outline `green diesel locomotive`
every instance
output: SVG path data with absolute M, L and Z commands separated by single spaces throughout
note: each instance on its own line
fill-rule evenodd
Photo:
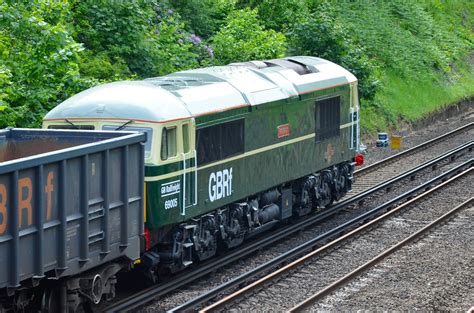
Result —
M 331 62 L 315 57 L 300 56 L 264 61 L 254 61 L 179 72 L 161 77 L 137 81 L 122 81 L 91 88 L 63 102 L 45 116 L 43 128 L 143 131 L 148 135 L 145 150 L 145 230 L 142 262 L 150 268 L 159 268 L 175 272 L 188 266 L 197 260 L 203 260 L 215 255 L 219 249 L 231 248 L 240 244 L 246 239 L 294 216 L 302 216 L 317 208 L 324 208 L 345 195 L 350 189 L 359 146 L 359 110 L 356 78 L 345 69 Z

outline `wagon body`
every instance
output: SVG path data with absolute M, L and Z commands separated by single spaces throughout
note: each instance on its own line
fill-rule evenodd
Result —
M 8 129 L 0 131 L 0 265 L 0 288 L 14 289 L 30 281 L 34 287 L 44 277 L 58 278 L 78 274 L 110 261 L 122 258 L 131 261 L 140 258 L 140 239 L 143 232 L 143 167 L 145 134 L 125 132 L 108 132 L 65 130 Z

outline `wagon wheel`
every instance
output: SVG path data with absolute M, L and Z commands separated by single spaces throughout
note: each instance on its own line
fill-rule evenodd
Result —
M 61 303 L 61 286 L 54 286 L 46 289 L 42 296 L 41 303 L 41 313 L 55 313 L 66 312 L 66 311 L 71 313 L 96 312 L 93 307 L 88 305 L 87 300 L 80 297 L 76 294 L 77 296 L 71 299 L 67 299 L 67 295 L 66 293 L 63 306 Z
M 45 289 L 47 290 L 43 293 L 41 304 L 42 312 L 45 313 L 57 313 L 61 312 L 60 305 L 60 291 L 59 287 L 52 287 L 52 288 Z

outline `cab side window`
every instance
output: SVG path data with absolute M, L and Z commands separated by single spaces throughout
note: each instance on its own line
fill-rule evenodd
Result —
M 177 134 L 176 127 L 171 127 L 169 128 L 163 128 L 162 132 L 161 149 L 161 160 L 166 160 L 177 155 Z

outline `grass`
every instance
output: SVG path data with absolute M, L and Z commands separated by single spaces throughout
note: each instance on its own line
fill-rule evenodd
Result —
M 452 0 L 429 0 L 411 1 L 397 0 L 377 1 L 363 0 L 353 1 L 333 0 L 339 4 L 335 10 L 337 19 L 340 24 L 352 28 L 353 39 L 364 48 L 369 57 L 377 63 L 382 85 L 373 100 L 361 100 L 362 112 L 362 130 L 366 135 L 371 135 L 378 131 L 398 130 L 406 126 L 406 122 L 412 122 L 446 106 L 474 96 L 474 13 L 474 1 Z
M 467 61 L 457 63 L 455 67 L 456 71 L 452 73 L 448 76 L 432 72 L 420 73 L 419 77 L 413 78 L 400 77 L 395 71 L 386 71 L 384 80 L 385 84 L 384 88 L 376 97 L 372 103 L 367 103 L 361 102 L 362 108 L 362 131 L 366 134 L 388 129 L 395 130 L 399 129 L 405 125 L 400 121 L 405 121 L 412 122 L 446 106 L 474 96 L 474 66 Z

